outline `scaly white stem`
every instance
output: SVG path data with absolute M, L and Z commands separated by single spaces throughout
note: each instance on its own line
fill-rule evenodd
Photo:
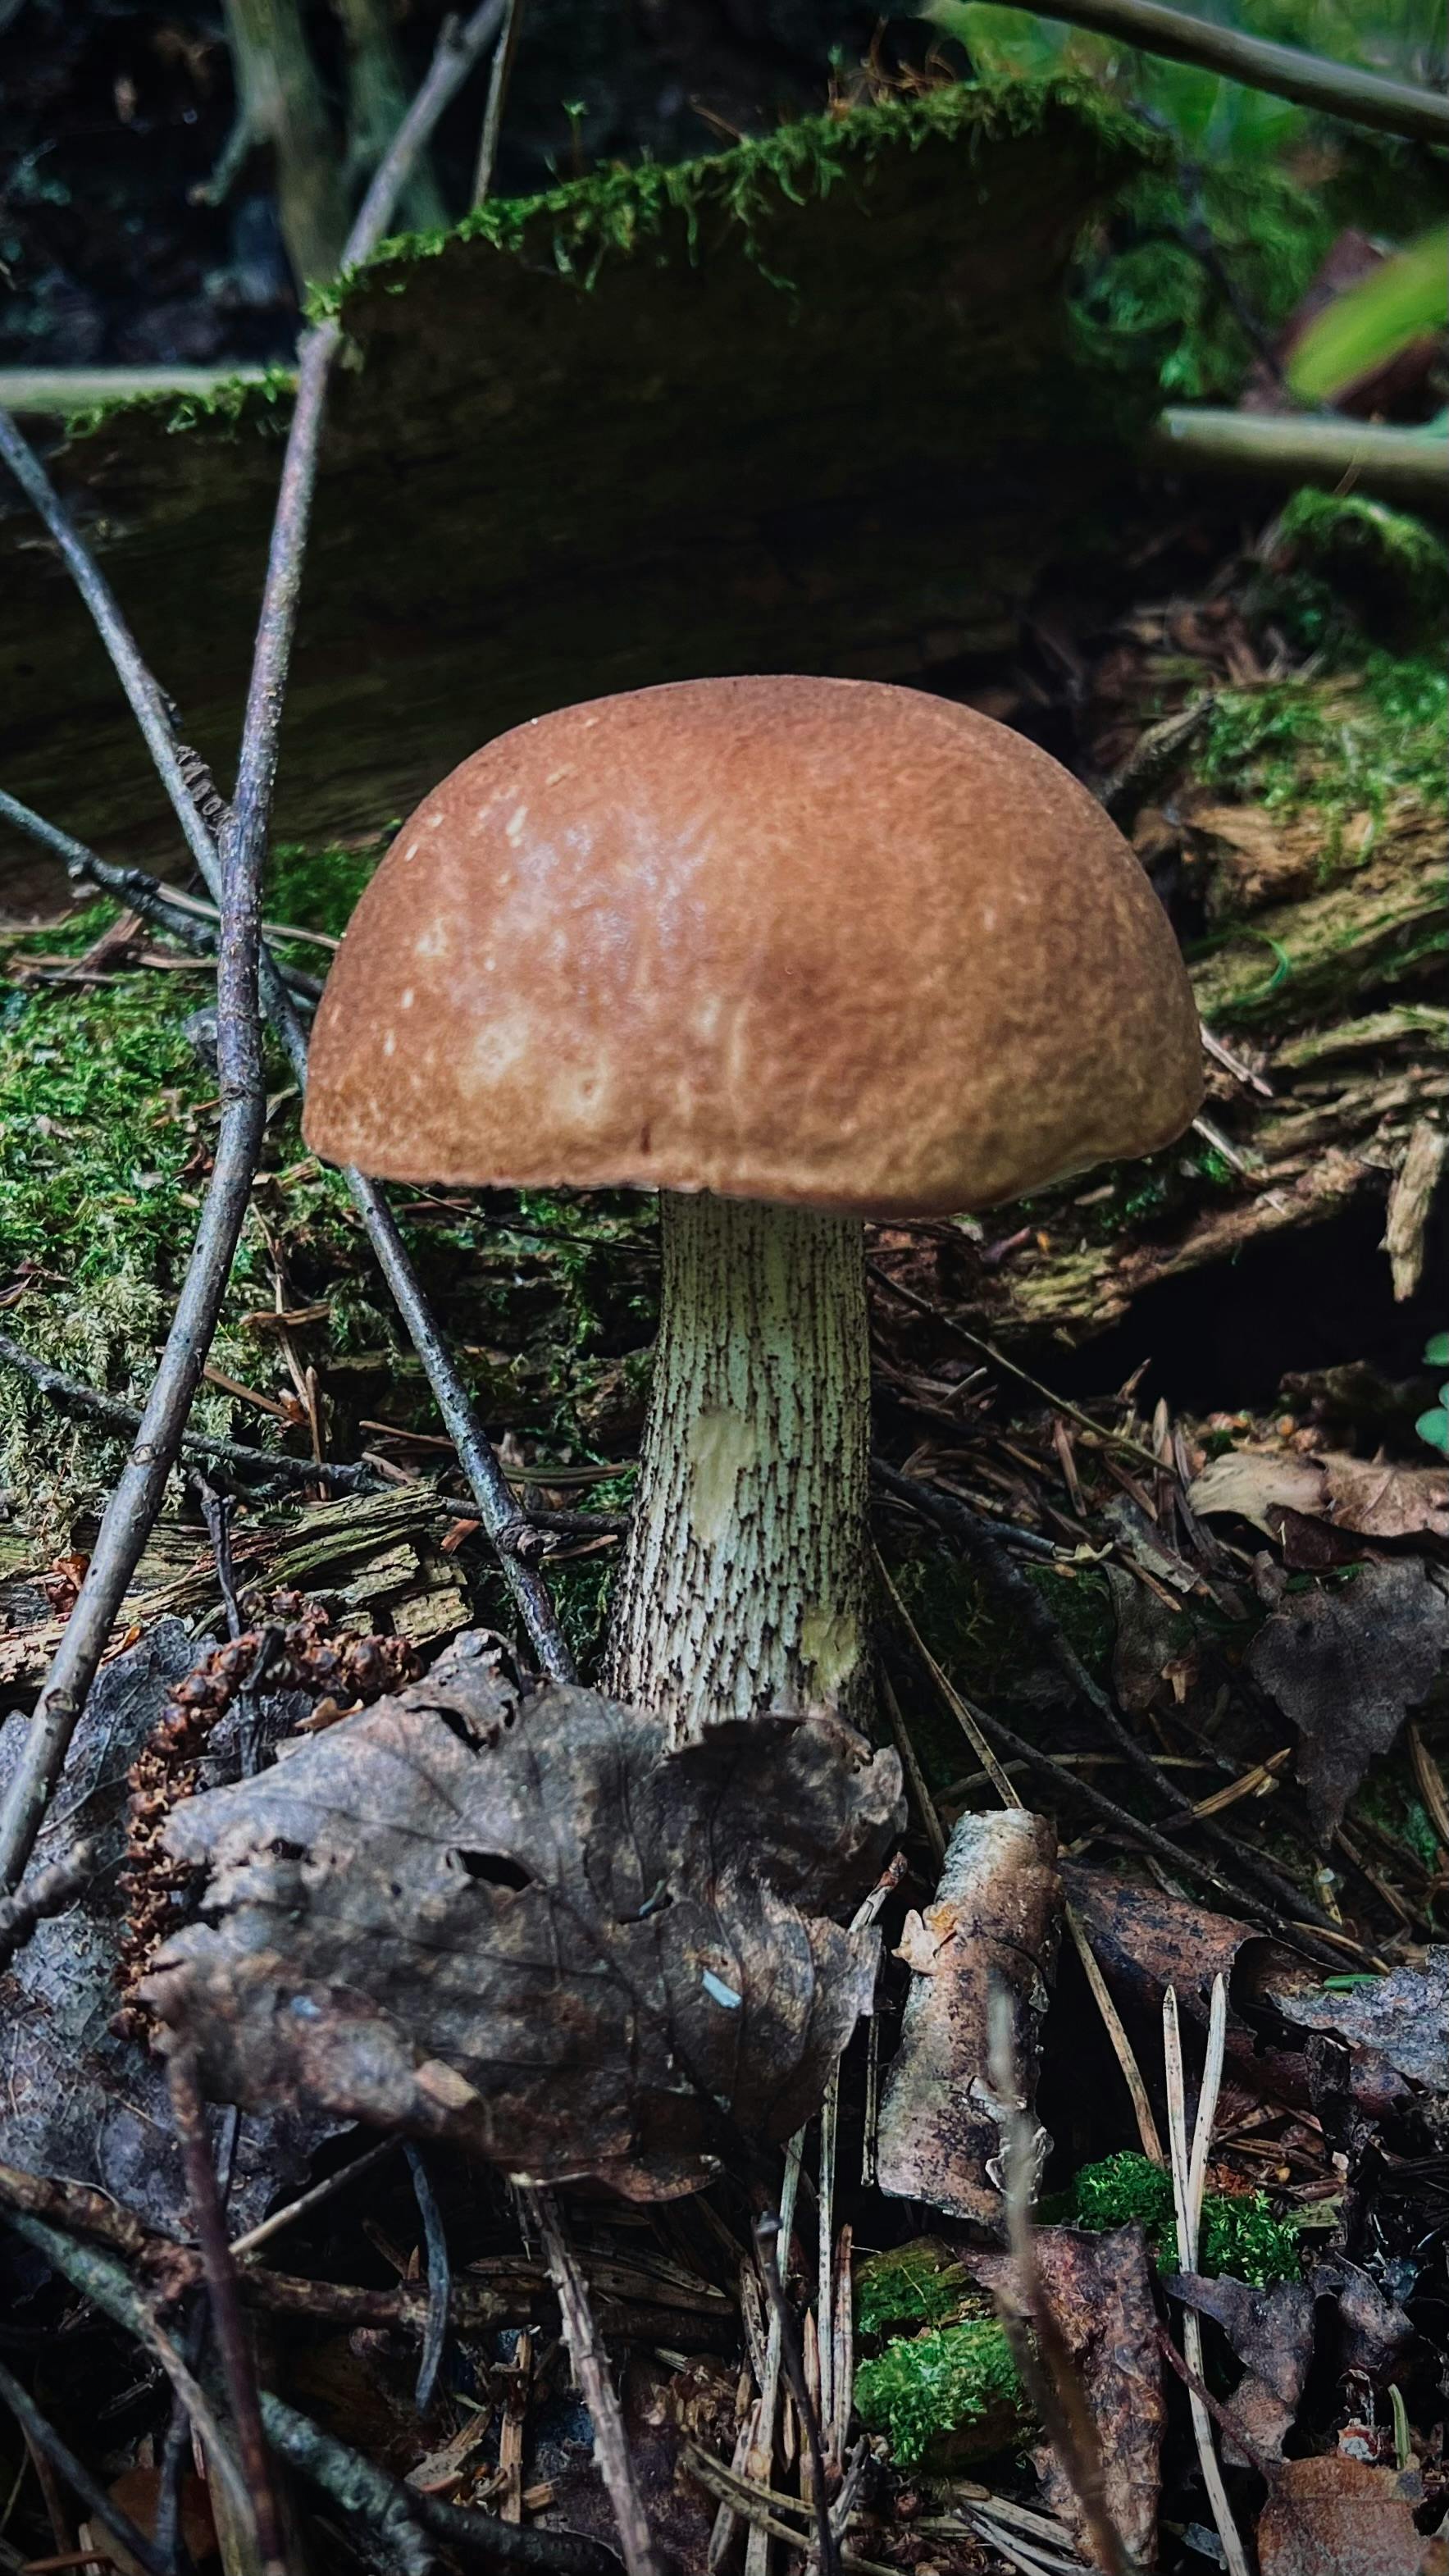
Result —
M 833 1707 L 849 1719 L 862 1713 L 869 1686 L 866 1530 L 869 1411 L 869 1365 L 861 1225 L 857 1221 L 757 1203 L 668 1194 L 662 1199 L 663 1301 L 637 1508 L 621 1568 L 603 1686 L 614 1696 L 666 1715 L 677 1741 L 696 1740 L 713 1723 L 767 1711 Z

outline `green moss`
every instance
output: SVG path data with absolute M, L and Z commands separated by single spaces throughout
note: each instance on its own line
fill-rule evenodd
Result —
M 1305 489 L 1295 494 L 1280 515 L 1262 571 L 1247 593 L 1248 611 L 1256 623 L 1270 620 L 1303 651 L 1351 661 L 1370 641 L 1406 652 L 1442 641 L 1449 607 L 1449 549 L 1438 532 L 1416 517 L 1364 496 Z
M 994 80 L 946 85 L 915 98 L 865 103 L 792 122 L 721 152 L 666 166 L 647 161 L 611 167 L 525 199 L 488 199 L 453 228 L 397 235 L 382 243 L 367 263 L 314 294 L 316 314 L 343 311 L 358 282 L 380 275 L 388 292 L 404 292 L 408 265 L 436 256 L 455 240 L 483 240 L 515 257 L 547 257 L 562 275 L 590 287 L 610 257 L 670 259 L 680 228 L 691 256 L 721 231 L 736 230 L 767 275 L 788 288 L 790 278 L 773 267 L 766 232 L 780 210 L 826 196 L 880 158 L 941 141 L 984 142 L 1036 134 L 1055 111 L 1066 110 L 1097 143 L 1104 161 L 1128 153 L 1137 163 L 1162 157 L 1162 148 L 1135 116 L 1109 99 L 1091 79 L 1064 74 L 1041 80 Z
M 956 2317 L 979 2296 L 972 2290 L 964 2267 L 939 2240 L 927 2237 L 865 2257 L 856 2265 L 854 2277 L 855 2322 L 859 2335 L 873 2338 L 891 2327 L 940 2325 Z
M 1444 738 L 1449 712 L 1449 678 L 1438 658 L 1396 655 L 1373 649 L 1362 656 L 1358 670 L 1345 674 L 1342 690 L 1326 691 L 1321 677 L 1272 682 L 1251 690 L 1228 690 L 1219 696 L 1206 726 L 1197 774 L 1201 782 L 1285 813 L 1317 808 L 1331 821 L 1366 812 L 1380 818 L 1393 798 L 1407 792 L 1438 808 L 1445 802 Z
M 373 839 L 357 844 L 336 844 L 315 849 L 300 843 L 279 843 L 269 854 L 266 890 L 266 907 L 268 919 L 340 937 L 358 900 L 388 846 L 395 825 Z M 316 969 L 315 951 L 310 964 Z
M 34 1287 L 6 1316 L 14 1336 L 90 1384 L 138 1402 L 144 1394 L 180 1281 L 204 1186 L 201 1168 L 214 1136 L 215 1080 L 189 1046 L 181 1023 L 210 991 L 205 978 L 152 974 L 89 989 L 11 987 L 0 1001 L 0 1281 L 30 1278 Z M 0 1471 L 18 1512 L 58 1539 L 74 1510 L 98 1500 L 120 1460 L 121 1446 L 83 1423 L 60 1420 L 49 1402 L 7 1371 L 0 1376 Z M 261 1302 L 260 1242 L 250 1234 L 239 1255 L 235 1290 L 215 1356 L 220 1367 L 242 1373 L 256 1361 L 235 1338 L 236 1314 Z M 96 905 L 43 941 L 51 950 L 77 952 L 114 917 L 114 906 Z M 230 1401 L 204 1391 L 197 1417 L 212 1429 L 231 1426 Z
M 1196 192 L 1174 171 L 1143 174 L 1126 189 L 1081 288 L 1082 310 L 1102 355 L 1137 359 L 1145 345 L 1155 347 L 1163 397 L 1178 402 L 1233 399 L 1256 353 L 1239 316 L 1244 309 L 1270 330 L 1292 311 L 1315 273 L 1337 228 L 1318 198 L 1275 169 L 1216 165 L 1196 172 Z
M 881 2356 L 858 2365 L 854 2391 L 856 2411 L 868 2429 L 886 2434 L 896 2463 L 908 2468 L 922 2464 L 957 2465 L 1001 2450 L 1030 2430 L 1033 2420 L 1003 2330 L 995 2318 L 983 2316 L 892 2343 Z
M 1155 2260 L 1166 2272 L 1178 2269 L 1173 2193 L 1169 2174 L 1139 2153 L 1124 2151 L 1079 2170 L 1070 2189 L 1069 2214 L 1076 2225 L 1098 2231 L 1136 2222 L 1142 2225 Z M 1238 2195 L 1205 2194 L 1199 2244 L 1199 2270 L 1206 2275 L 1227 2274 L 1262 2288 L 1277 2280 L 1296 2280 L 1301 2274 L 1296 2230 L 1275 2216 L 1266 2195 L 1257 2191 Z

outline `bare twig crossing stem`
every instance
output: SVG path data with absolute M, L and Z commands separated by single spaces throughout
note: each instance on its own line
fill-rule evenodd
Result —
M 1078 2504 L 1097 2565 L 1111 2576 L 1132 2576 L 1133 2561 L 1108 2508 L 1101 2442 L 1081 2380 L 1047 2297 L 1035 2251 L 1030 2212 L 1036 2164 L 1035 2126 L 1025 2112 L 1021 2071 L 1016 2060 L 1013 2016 L 1009 1998 L 999 1986 L 990 1999 L 988 2056 L 990 2080 L 1000 2101 L 1008 2107 L 1003 2156 L 1008 2237 L 1012 2260 L 1012 2297 L 997 2302 L 1001 2321 L 1019 2371 Z

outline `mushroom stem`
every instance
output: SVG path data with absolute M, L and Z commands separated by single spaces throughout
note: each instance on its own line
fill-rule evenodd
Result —
M 765 1711 L 832 1706 L 849 1719 L 860 1715 L 869 1690 L 866 1533 L 869 1431 L 869 1358 L 861 1223 L 812 1211 L 696 1195 L 662 1196 L 663 1272 L 661 1320 L 635 1516 L 622 1561 L 603 1679 L 610 1694 L 666 1715 L 677 1741 L 697 1740 L 712 1724 Z

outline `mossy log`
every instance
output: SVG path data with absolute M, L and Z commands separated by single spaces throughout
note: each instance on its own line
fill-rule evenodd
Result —
M 1255 701 L 1238 692 L 1220 708 L 1219 737 L 1167 801 L 1137 819 L 1138 846 L 1202 929 L 1187 949 L 1204 1025 L 1240 1070 L 1213 1058 L 1203 1124 L 1154 1160 L 1085 1176 L 989 1218 L 980 1250 L 952 1263 L 941 1301 L 967 1299 L 977 1326 L 1018 1351 L 1075 1348 L 1117 1325 L 1160 1283 L 1235 1262 L 1248 1247 L 1326 1224 L 1356 1208 L 1391 1208 L 1416 1135 L 1449 1128 L 1449 917 L 1444 893 L 1443 680 L 1430 665 L 1376 660 L 1367 675 L 1303 682 L 1266 793 L 1260 754 L 1222 752 Z M 1411 1219 L 1407 1255 L 1384 1263 L 1384 1296 L 1414 1294 L 1443 1226 L 1429 1194 Z M 1384 701 L 1410 678 L 1413 721 L 1405 728 Z
M 1153 358 L 1106 367 L 1088 355 L 1064 289 L 1084 223 L 1160 150 L 1147 129 L 1084 82 L 960 86 L 802 122 L 692 165 L 607 171 L 524 204 L 485 205 L 456 233 L 391 245 L 340 291 L 349 344 L 327 430 L 281 759 L 278 831 L 302 840 L 383 829 L 450 766 L 495 732 L 554 705 L 674 677 L 788 667 L 905 679 L 1012 639 L 1033 580 L 1072 523 L 1121 478 L 1155 400 Z M 202 402 L 123 405 L 71 437 L 55 467 L 161 680 L 183 699 L 186 729 L 225 782 L 231 771 L 290 391 L 281 379 Z M 113 679 L 64 574 L 16 497 L 0 493 L 0 769 L 10 790 L 91 842 L 153 854 L 167 845 L 156 790 Z

